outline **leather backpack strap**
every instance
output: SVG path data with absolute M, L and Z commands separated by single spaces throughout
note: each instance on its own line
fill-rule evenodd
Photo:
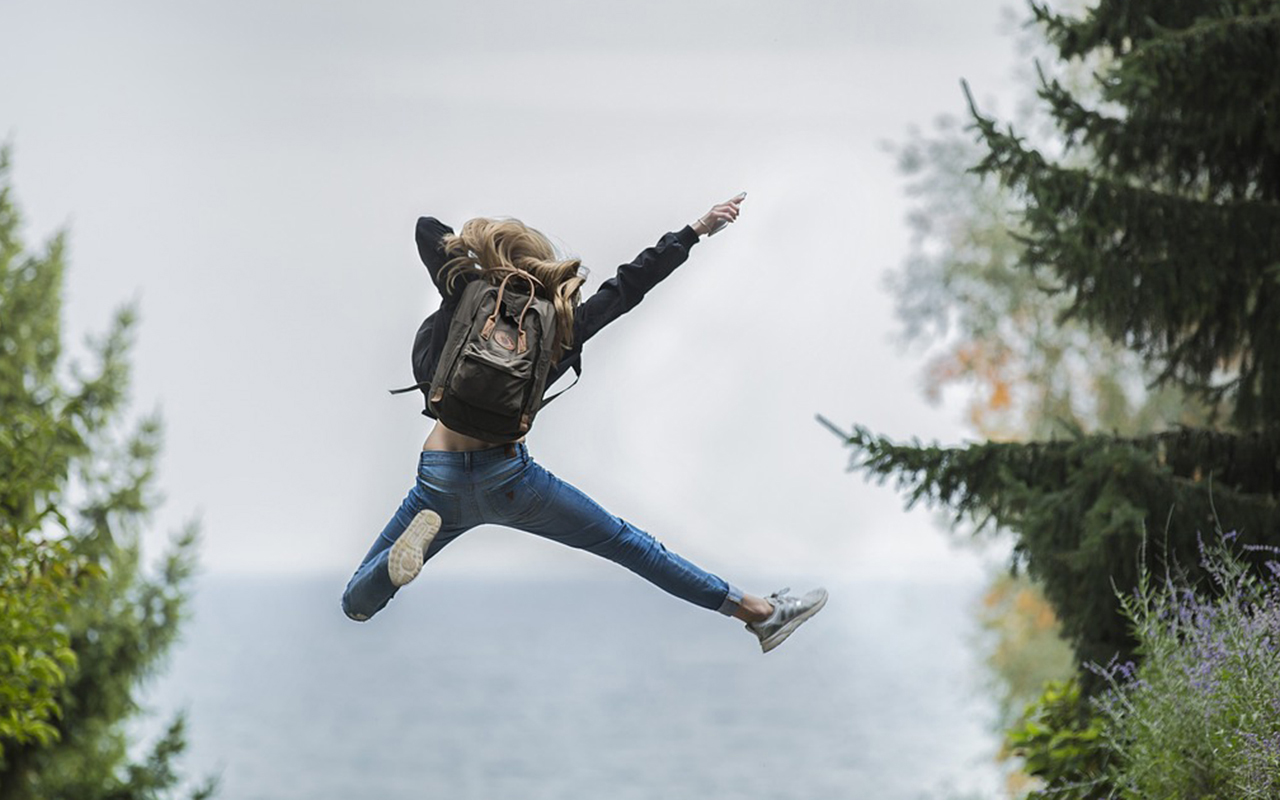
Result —
M 524 318 L 535 300 L 536 287 L 542 283 L 529 272 L 515 268 L 505 276 L 499 286 L 494 310 L 485 323 L 480 334 L 486 340 L 491 336 L 502 308 L 502 303 L 507 283 L 513 277 L 521 277 L 529 284 L 529 296 L 517 320 L 518 340 L 518 352 L 523 353 L 527 348 L 527 336 L 524 327 Z
M 529 296 L 527 301 L 523 308 L 517 321 L 518 337 L 517 353 L 523 353 L 528 349 L 527 342 L 527 336 L 524 324 L 525 318 L 530 308 L 533 306 L 537 287 L 540 283 L 532 274 L 519 270 L 517 274 L 526 279 L 529 285 Z

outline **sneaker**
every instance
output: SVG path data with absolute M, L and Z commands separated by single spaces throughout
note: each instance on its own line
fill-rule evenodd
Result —
M 435 511 L 428 509 L 418 513 L 390 548 L 388 567 L 391 580 L 394 586 L 401 587 L 412 581 L 422 569 L 425 552 L 440 528 L 441 518 Z
M 768 618 L 758 623 L 747 623 L 746 628 L 758 637 L 763 652 L 768 652 L 778 646 L 802 624 L 822 609 L 828 599 L 827 591 L 822 588 L 815 589 L 800 597 L 788 595 L 790 588 L 785 588 L 765 598 L 773 605 L 774 610 Z

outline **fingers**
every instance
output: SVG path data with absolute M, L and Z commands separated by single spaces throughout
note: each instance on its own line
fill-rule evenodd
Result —
M 712 235 L 726 225 L 735 221 L 740 213 L 740 206 L 746 196 L 745 192 L 713 206 L 698 222 L 700 233 L 704 228 L 707 235 Z
M 726 209 L 731 208 L 735 210 L 739 209 L 746 196 L 745 192 L 740 194 L 722 202 L 718 203 L 713 206 L 713 210 L 718 209 Z
M 740 213 L 739 206 L 727 203 L 723 203 L 713 207 L 708 215 L 720 220 L 730 222 L 735 221 Z
M 735 219 L 740 212 L 740 207 L 745 198 L 745 193 L 742 193 L 722 203 L 716 205 L 712 210 L 732 214 L 731 219 Z

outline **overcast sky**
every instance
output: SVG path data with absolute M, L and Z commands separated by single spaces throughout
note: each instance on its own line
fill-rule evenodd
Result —
M 1003 0 L 528 2 L 335 2 L 331 0 L 108 3 L 4 0 L 0 8 L 0 132 L 13 146 L 16 190 L 32 245 L 64 225 L 71 230 L 65 320 L 72 343 L 105 327 L 114 307 L 136 298 L 143 316 L 134 356 L 134 411 L 162 409 L 168 431 L 159 482 L 167 499 L 146 542 L 150 553 L 187 518 L 201 519 L 205 568 L 217 572 L 350 571 L 408 490 L 427 425 L 419 396 L 390 398 L 385 389 L 410 383 L 409 352 L 417 325 L 438 303 L 413 246 L 414 221 L 425 213 L 457 226 L 473 215 L 513 215 L 541 229 L 591 268 L 588 292 L 637 252 L 742 189 L 750 193 L 738 225 L 695 248 L 689 262 L 586 348 L 584 380 L 539 418 L 529 444 L 538 461 L 693 560 L 724 575 L 973 574 L 976 557 L 951 547 L 928 513 L 904 513 L 898 495 L 845 472 L 847 453 L 813 418 L 816 412 L 894 435 L 959 441 L 966 435 L 957 408 L 930 408 L 920 396 L 921 358 L 895 346 L 896 321 L 881 275 L 901 264 L 909 243 L 903 185 L 884 146 L 943 113 L 963 113 L 962 76 L 987 107 L 1010 108 L 1015 53 Z M 450 572 L 600 570 L 593 560 L 517 533 L 473 531 L 431 566 Z

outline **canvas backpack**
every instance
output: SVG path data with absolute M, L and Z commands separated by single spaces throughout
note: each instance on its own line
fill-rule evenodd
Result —
M 515 440 L 527 434 L 541 406 L 558 395 L 543 399 L 547 376 L 555 360 L 557 346 L 555 304 L 536 295 L 537 279 L 525 271 L 513 270 L 497 286 L 482 279 L 471 280 L 463 290 L 451 319 L 446 340 L 429 386 L 427 401 L 431 413 L 449 428 L 463 434 L 495 443 Z

